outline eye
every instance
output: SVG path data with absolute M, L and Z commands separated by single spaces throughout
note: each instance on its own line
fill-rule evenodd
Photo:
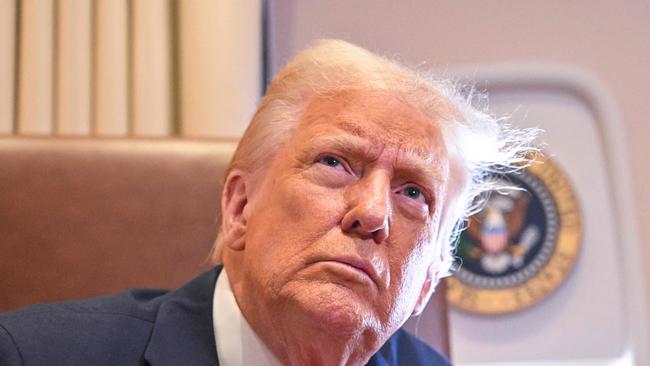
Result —
M 408 197 L 414 199 L 418 199 L 421 195 L 422 194 L 420 190 L 415 187 L 407 187 L 403 189 L 403 194 Z
M 398 191 L 398 193 L 399 193 L 410 199 L 415 200 L 424 200 L 425 198 L 423 193 L 418 187 L 412 186 L 407 186 Z
M 323 156 L 317 161 L 320 163 L 328 166 L 334 168 L 343 168 L 343 166 L 341 162 L 336 158 L 332 156 Z

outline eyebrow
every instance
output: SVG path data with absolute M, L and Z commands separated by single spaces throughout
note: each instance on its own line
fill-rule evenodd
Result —
M 327 150 L 329 149 L 337 151 L 347 155 L 351 155 L 360 156 L 366 160 L 375 160 L 371 151 L 372 145 L 368 139 L 354 135 L 343 136 L 337 135 L 326 135 L 324 136 L 318 136 L 313 138 L 311 147 L 320 150 Z
M 339 129 L 348 133 L 352 135 L 360 138 L 372 144 L 373 144 L 373 136 L 369 134 L 362 128 L 360 128 L 359 124 L 352 121 L 346 120 L 338 121 Z M 405 151 L 409 155 L 424 161 L 429 160 L 433 152 L 428 151 L 417 146 L 413 145 L 408 147 Z M 393 142 L 397 145 L 397 141 L 388 141 Z
M 436 159 L 429 162 L 423 160 L 418 154 L 408 154 L 408 150 L 405 154 L 401 154 L 395 167 L 396 175 L 404 177 L 409 180 L 415 182 L 430 182 L 437 186 L 445 182 L 445 176 L 444 172 L 448 169 L 446 164 L 440 159 Z M 409 158 L 410 156 L 415 158 Z

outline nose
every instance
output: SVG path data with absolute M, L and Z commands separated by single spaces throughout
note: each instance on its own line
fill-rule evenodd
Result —
M 346 233 L 357 236 L 363 239 L 373 239 L 375 243 L 379 244 L 386 240 L 389 235 L 389 225 L 392 212 L 390 177 L 383 172 L 375 172 L 364 177 L 353 186 L 351 185 L 348 198 L 350 203 L 349 209 L 344 216 L 341 223 L 342 229 Z

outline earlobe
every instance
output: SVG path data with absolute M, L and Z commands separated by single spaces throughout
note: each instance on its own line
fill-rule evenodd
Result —
M 248 199 L 246 181 L 244 173 L 238 170 L 234 170 L 229 173 L 224 185 L 221 200 L 222 226 L 222 232 L 224 245 L 233 250 L 240 251 L 245 248 L 245 239 L 247 218 L 244 212 L 248 203 Z

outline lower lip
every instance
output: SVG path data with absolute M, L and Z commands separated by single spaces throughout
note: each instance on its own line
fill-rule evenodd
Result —
M 316 264 L 322 264 L 334 270 L 335 271 L 350 277 L 358 281 L 366 282 L 368 281 L 373 282 L 371 277 L 363 270 L 348 264 L 342 262 L 334 261 L 321 261 Z

